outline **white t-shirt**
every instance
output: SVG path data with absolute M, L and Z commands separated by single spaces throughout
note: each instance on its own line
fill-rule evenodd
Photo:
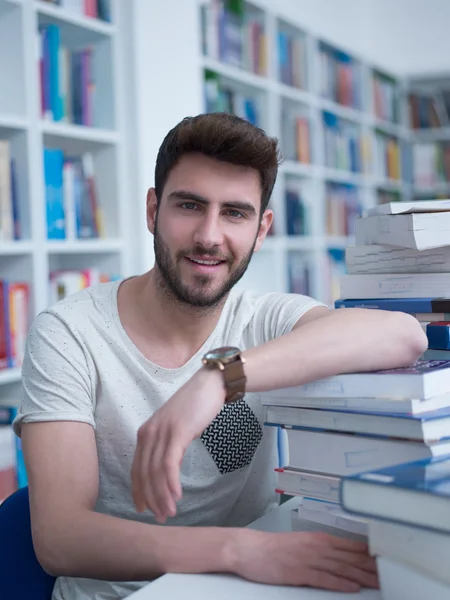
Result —
M 289 332 L 297 321 L 306 311 L 321 304 L 306 296 L 272 293 L 261 295 L 249 292 L 233 292 L 229 295 L 215 329 L 197 353 L 180 368 L 169 369 L 158 366 L 144 357 L 125 332 L 118 315 L 117 296 L 120 280 L 92 287 L 67 298 L 41 313 L 30 328 L 23 368 L 24 397 L 13 428 L 19 436 L 22 423 L 49 421 L 77 421 L 90 424 L 95 430 L 99 464 L 99 492 L 96 511 L 121 518 L 155 524 L 152 512 L 136 513 L 132 500 L 130 475 L 138 428 L 182 386 L 201 366 L 201 359 L 205 352 L 216 347 L 228 345 L 249 349 Z M 247 393 L 244 399 L 237 403 L 226 405 L 202 436 L 189 445 L 180 470 L 183 496 L 177 507 L 177 515 L 167 520 L 168 525 L 201 526 L 244 526 L 262 515 L 276 503 L 274 469 L 277 465 L 276 428 L 263 428 L 263 412 L 259 393 Z M 61 577 L 56 582 L 52 600 L 123 599 L 146 582 L 108 582 L 89 579 Z

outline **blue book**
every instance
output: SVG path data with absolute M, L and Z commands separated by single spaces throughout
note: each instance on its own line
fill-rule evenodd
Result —
M 369 308 L 405 312 L 410 314 L 421 313 L 429 313 L 450 312 L 450 298 L 374 298 L 372 299 L 340 299 L 335 301 L 335 308 Z
M 340 499 L 342 507 L 349 512 L 367 517 L 411 525 L 450 534 L 450 456 L 446 455 L 361 473 L 343 478 L 340 491 Z
M 427 325 L 426 330 L 428 341 L 429 348 L 433 349 L 446 350 L 450 350 L 450 322 L 444 321 L 440 322 L 432 322 Z

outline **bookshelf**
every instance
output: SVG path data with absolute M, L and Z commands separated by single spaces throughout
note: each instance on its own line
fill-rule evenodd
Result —
M 90 16 L 56 3 L 40 0 L 0 0 L 0 51 L 7 60 L 0 61 L 0 79 L 3 85 L 0 100 L 0 212 L 5 211 L 5 187 L 1 190 L 5 169 L 1 162 L 2 142 L 7 142 L 10 161 L 14 162 L 15 201 L 10 191 L 9 201 L 15 204 L 20 227 L 15 230 L 16 218 L 13 214 L 13 234 L 7 237 L 0 230 L 0 279 L 12 282 L 26 282 L 29 288 L 28 322 L 50 304 L 50 276 L 52 272 L 62 270 L 91 270 L 112 278 L 131 274 L 130 220 L 126 200 L 127 178 L 126 144 L 123 90 L 126 86 L 123 53 L 123 28 L 119 27 L 123 7 L 118 0 L 97 3 L 97 8 L 110 13 Z M 78 229 L 70 236 L 65 222 L 64 236 L 60 239 L 48 239 L 48 189 L 55 181 L 48 182 L 44 166 L 44 151 L 59 151 L 65 164 L 86 157 L 84 176 L 92 169 L 96 206 L 101 214 L 101 231 L 96 235 L 81 236 Z M 0 405 L 10 406 L 18 403 L 20 396 L 20 366 L 0 370 Z M 57 56 L 59 81 L 48 84 L 39 67 L 39 59 L 49 47 L 49 62 Z M 81 73 L 85 86 L 78 92 L 74 83 L 76 64 L 81 64 Z M 59 43 L 56 51 L 51 45 L 55 41 L 43 42 L 42 31 L 49 28 Z M 46 93 L 50 95 L 50 106 L 42 102 Z
M 406 82 L 358 56 L 315 36 L 279 13 L 277 8 L 258 1 L 227 0 L 223 3 L 214 1 L 202 3 L 200 18 L 202 28 L 201 67 L 204 77 L 206 111 L 227 110 L 249 119 L 279 139 L 284 159 L 271 201 L 274 217 L 273 231 L 259 253 L 255 255 L 247 273 L 239 285 L 263 291 L 293 291 L 307 293 L 331 305 L 338 292 L 338 278 L 342 272 L 345 247 L 352 242 L 354 214 L 377 203 L 409 198 L 412 193 L 410 133 L 405 102 Z M 258 56 L 249 58 L 249 45 Z

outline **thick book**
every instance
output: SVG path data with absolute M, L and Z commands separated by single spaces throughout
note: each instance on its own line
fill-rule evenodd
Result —
M 450 585 L 450 571 L 449 567 L 450 547 L 450 538 L 448 534 L 423 529 L 410 525 L 405 525 L 377 520 L 369 520 L 369 551 L 372 556 L 386 556 L 416 569 L 420 569 L 423 573 Z
M 395 414 L 412 415 L 419 415 L 450 406 L 450 393 L 423 399 L 418 397 L 404 398 L 373 398 L 367 397 L 317 398 L 287 397 L 282 395 L 283 389 L 279 395 L 273 395 L 267 398 L 263 397 L 263 403 L 274 408 L 279 407 L 287 407 L 306 408 L 318 410 L 340 411 L 360 413 L 381 413 L 385 415 Z M 429 359 L 439 359 L 450 360 L 450 350 L 446 356 L 428 356 Z M 446 351 L 435 351 L 442 353 Z M 432 351 L 427 350 L 426 354 Z
M 450 312 L 450 298 L 442 297 L 428 297 L 426 298 L 377 298 L 355 299 L 339 299 L 335 301 L 335 308 L 362 308 L 395 311 L 405 312 L 410 314 L 425 313 L 443 313 Z
M 421 213 L 440 212 L 450 211 L 450 199 L 445 199 L 443 200 L 431 200 L 407 202 L 391 202 L 378 205 L 369 209 L 367 209 L 366 214 L 370 216 L 376 215 L 393 214 Z
M 437 456 L 404 464 L 368 471 L 344 478 L 341 484 L 340 498 L 343 508 L 352 513 L 372 518 L 407 524 L 450 534 L 450 456 Z
M 302 513 L 301 507 L 300 507 L 291 511 L 291 525 L 292 531 L 301 532 L 318 532 L 327 533 L 331 535 L 365 543 L 367 543 L 367 535 L 362 535 L 354 532 L 345 527 L 348 521 L 344 522 L 334 526 L 314 521 Z
M 450 245 L 443 247 L 424 250 L 416 250 L 408 248 L 397 248 L 385 245 L 367 245 L 363 246 L 348 246 L 345 251 L 346 273 L 353 274 L 390 273 L 437 273 L 450 271 Z
M 380 555 L 377 559 L 377 566 L 382 596 L 383 600 L 448 600 L 450 597 L 450 586 L 422 572 L 417 568 L 412 568 L 400 562 Z
M 450 321 L 440 321 L 436 322 L 431 322 L 426 325 L 426 333 L 427 335 L 429 348 L 434 349 L 446 350 L 450 350 Z
M 418 441 L 401 440 L 387 437 L 379 438 L 371 436 L 332 432 L 325 432 L 287 428 L 288 450 L 288 468 L 314 472 L 339 477 L 358 473 L 436 456 L 442 456 L 450 453 L 450 439 L 427 445 Z
M 377 215 L 365 217 L 356 217 L 355 222 L 355 245 L 369 245 L 374 244 L 422 250 L 450 245 L 450 212 L 431 212 L 429 213 L 420 213 Z
M 312 496 L 327 501 L 339 502 L 339 498 L 340 478 L 329 475 L 296 470 L 287 467 L 275 469 L 277 476 L 277 493 L 288 495 Z
M 284 388 L 271 392 L 271 396 L 283 397 L 287 399 L 308 398 L 357 398 L 370 397 L 396 399 L 420 398 L 424 399 L 450 393 L 450 360 L 420 360 L 410 367 L 369 372 L 342 374 L 313 381 L 296 387 Z M 271 397 L 263 394 L 263 403 L 265 398 Z
M 385 437 L 386 436 L 420 441 L 430 443 L 446 438 L 450 439 L 450 404 L 443 408 L 419 415 L 368 413 L 360 413 L 348 411 L 317 410 L 297 407 L 265 406 L 265 425 L 286 426 L 298 429 L 309 429 L 323 431 L 336 431 Z
M 343 274 L 340 279 L 340 297 L 350 299 L 393 298 L 432 298 L 444 297 L 449 294 L 450 286 L 450 273 L 425 273 L 403 274 Z

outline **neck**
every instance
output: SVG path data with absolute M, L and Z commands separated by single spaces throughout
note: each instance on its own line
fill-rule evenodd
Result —
M 220 304 L 213 307 L 194 307 L 180 301 L 167 287 L 162 279 L 156 266 L 151 271 L 136 279 L 134 293 L 134 303 L 145 331 L 156 341 L 166 346 L 173 345 L 181 350 L 187 355 L 193 355 L 203 344 L 215 328 L 223 309 L 226 298 Z

